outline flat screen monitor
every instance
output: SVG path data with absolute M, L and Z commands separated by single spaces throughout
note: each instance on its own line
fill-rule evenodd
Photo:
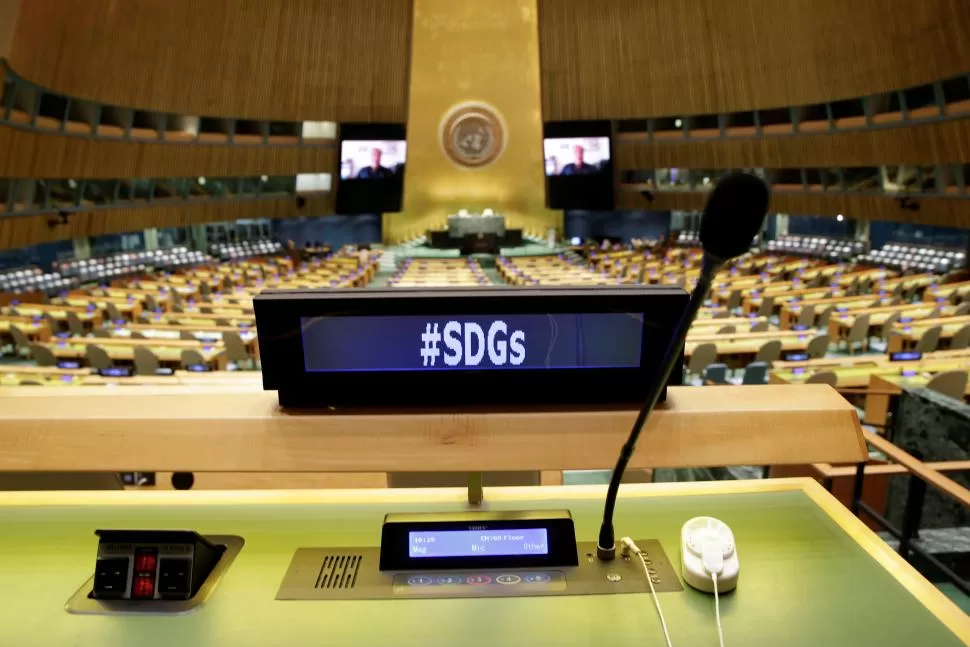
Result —
M 337 212 L 343 214 L 380 213 L 400 211 L 403 197 L 403 180 L 407 155 L 407 144 L 404 126 L 385 124 L 347 124 L 342 127 L 340 149 L 341 160 L 340 175 L 337 192 Z
M 543 152 L 547 191 L 547 205 L 553 209 L 604 210 L 613 209 L 613 176 L 611 154 L 611 128 L 609 122 L 553 122 L 545 125 Z

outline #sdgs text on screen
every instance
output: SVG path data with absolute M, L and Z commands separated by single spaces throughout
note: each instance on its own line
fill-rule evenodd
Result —
M 305 366 L 308 372 L 535 369 L 635 368 L 640 365 L 643 324 L 642 313 L 556 314 L 520 315 L 389 316 L 343 316 L 305 317 L 301 321 Z

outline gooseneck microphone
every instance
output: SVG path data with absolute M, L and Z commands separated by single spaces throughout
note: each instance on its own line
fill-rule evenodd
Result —
M 732 173 L 719 181 L 709 197 L 702 217 L 700 238 L 704 253 L 699 279 L 666 351 L 664 359 L 649 385 L 646 399 L 623 446 L 613 471 L 605 502 L 603 519 L 597 545 L 597 554 L 600 560 L 608 561 L 615 558 L 616 548 L 612 521 L 620 484 L 627 465 L 634 452 L 639 435 L 675 365 L 679 361 L 686 336 L 697 313 L 707 296 L 714 276 L 725 263 L 749 250 L 753 239 L 761 229 L 767 212 L 770 194 L 767 186 L 759 177 L 745 173 Z

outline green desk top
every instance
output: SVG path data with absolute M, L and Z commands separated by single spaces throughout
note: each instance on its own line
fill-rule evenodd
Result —
M 443 647 L 550 646 L 639 647 L 664 644 L 659 622 L 649 595 L 588 596 L 481 599 L 373 601 L 274 601 L 275 593 L 296 547 L 377 544 L 384 512 L 461 509 L 463 492 L 452 490 L 379 491 L 250 493 L 149 492 L 0 494 L 0 582 L 4 582 L 0 645 L 33 646 L 252 646 L 350 645 Z M 813 481 L 795 480 L 756 483 L 625 486 L 615 518 L 618 535 L 660 539 L 671 560 L 679 565 L 679 533 L 682 523 L 696 515 L 714 515 L 728 523 L 735 533 L 742 570 L 737 591 L 721 598 L 726 645 L 840 647 L 854 645 L 927 647 L 965 644 L 943 622 L 969 637 L 967 618 L 890 552 Z M 204 607 L 183 616 L 78 616 L 63 611 L 65 602 L 92 572 L 96 547 L 95 528 L 192 528 L 204 533 L 243 535 L 246 545 Z M 570 508 L 576 521 L 578 540 L 595 540 L 604 487 L 486 489 L 492 509 Z M 674 645 L 717 646 L 712 596 L 690 590 L 659 595 Z

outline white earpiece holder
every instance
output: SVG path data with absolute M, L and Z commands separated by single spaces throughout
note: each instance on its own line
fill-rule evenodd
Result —
M 712 576 L 717 575 L 717 591 L 722 594 L 736 588 L 739 572 L 739 563 L 733 534 L 729 527 L 719 520 L 711 517 L 696 517 L 686 522 L 682 528 L 681 541 L 682 574 L 686 583 L 693 588 L 708 593 L 714 593 L 714 584 Z

